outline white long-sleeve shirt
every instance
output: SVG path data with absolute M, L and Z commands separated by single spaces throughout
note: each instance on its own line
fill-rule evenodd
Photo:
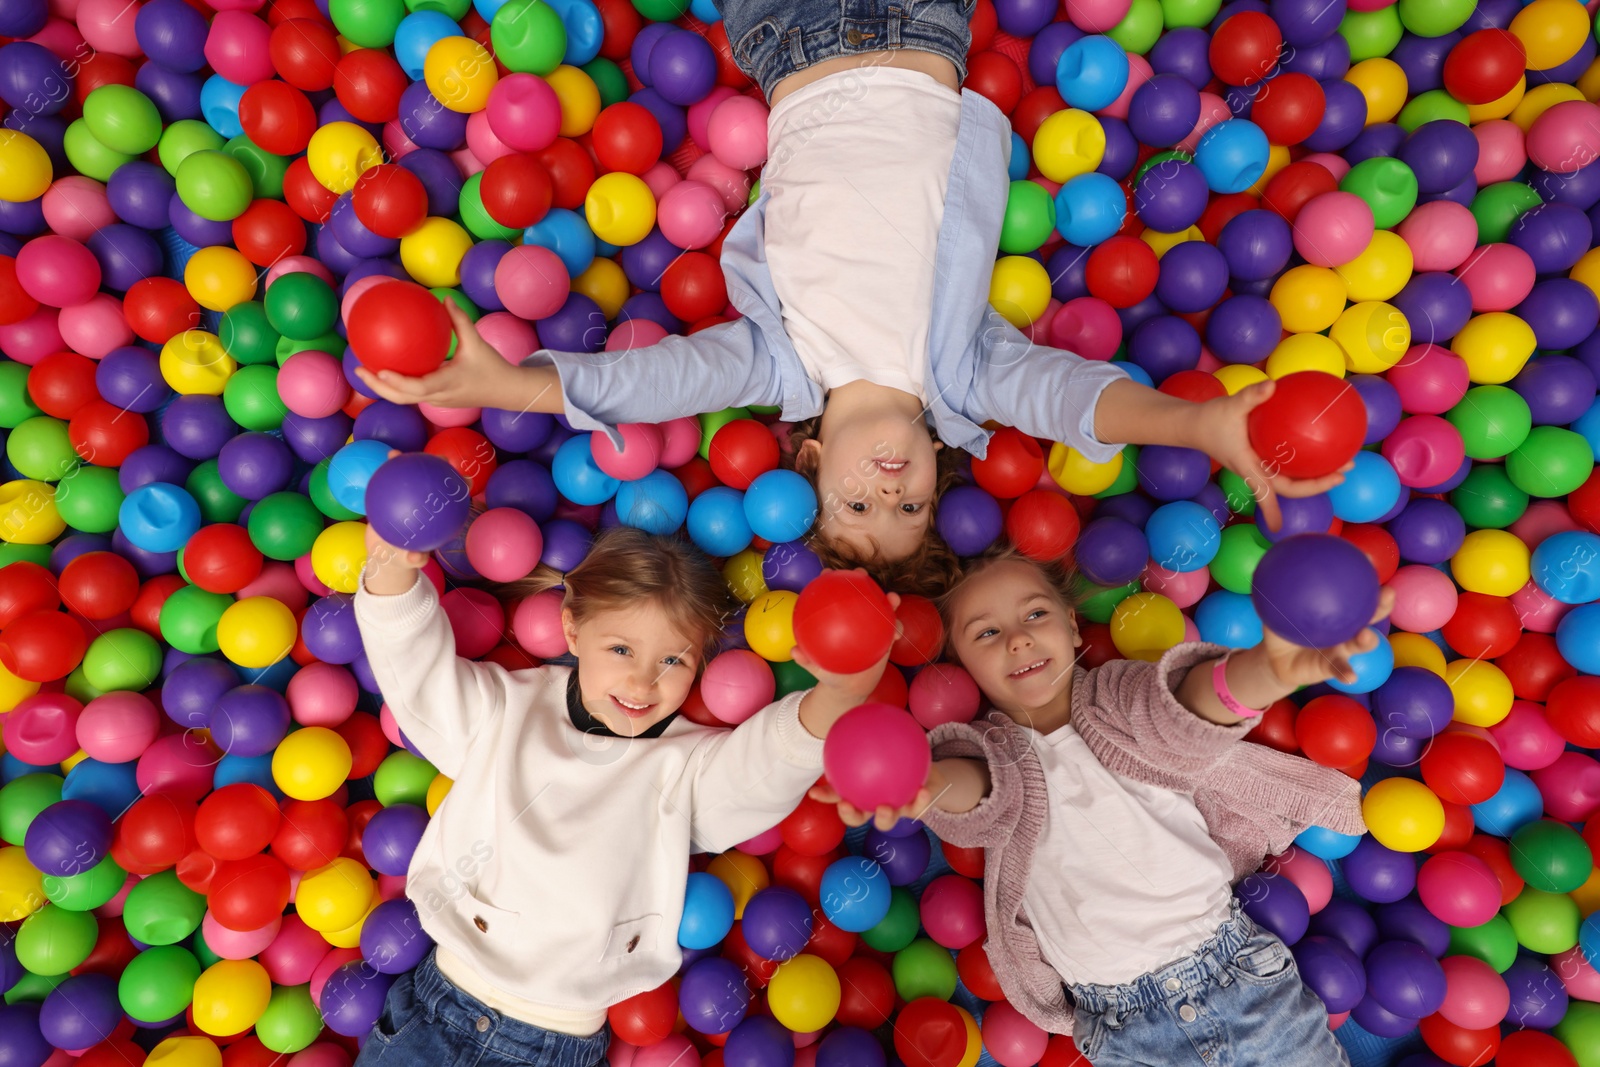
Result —
M 357 616 L 371 667 L 398 725 L 422 754 L 455 783 L 425 831 L 408 870 L 407 894 L 418 908 L 422 926 L 447 953 L 507 999 L 538 1006 L 546 1019 L 594 1019 L 597 1030 L 608 1006 L 667 981 L 682 963 L 676 938 L 684 904 L 688 856 L 693 848 L 719 852 L 771 828 L 790 812 L 821 773 L 823 743 L 798 721 L 801 693 L 789 694 L 732 730 L 705 728 L 679 717 L 656 739 L 632 739 L 583 732 L 573 725 L 566 704 L 570 668 L 544 667 L 516 672 L 456 657 L 452 633 L 431 582 L 422 580 L 397 596 L 355 595 Z

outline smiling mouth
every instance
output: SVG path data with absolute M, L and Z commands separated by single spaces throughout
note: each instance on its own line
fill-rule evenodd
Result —
M 1033 676 L 1040 672 L 1050 663 L 1050 659 L 1043 659 L 1027 665 L 1017 670 L 1010 673 L 1008 677 L 1014 679 L 1021 679 Z
M 634 704 L 611 695 L 611 700 L 618 710 L 630 718 L 639 718 L 648 714 L 656 706 L 652 704 Z
M 875 462 L 879 470 L 886 474 L 897 474 L 903 472 L 909 461 L 902 460 L 892 461 L 876 460 Z

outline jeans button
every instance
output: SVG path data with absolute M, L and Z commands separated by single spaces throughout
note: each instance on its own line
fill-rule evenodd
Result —
M 863 40 L 863 36 L 859 30 L 852 28 L 846 32 L 845 37 L 848 44 L 852 46 L 859 46 Z
M 1179 1008 L 1179 1015 L 1183 1022 L 1190 1023 L 1196 1019 L 1197 1015 L 1196 1009 L 1190 1005 L 1185 1004 Z
M 475 1023 L 476 1030 L 481 1033 L 485 1032 L 490 1028 L 491 1020 L 486 1016 L 479 1016 Z
M 1169 992 L 1177 992 L 1181 987 L 1181 982 L 1177 978 L 1173 977 L 1165 980 L 1165 989 Z

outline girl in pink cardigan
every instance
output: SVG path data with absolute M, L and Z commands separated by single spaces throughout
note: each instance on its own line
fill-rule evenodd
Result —
M 936 758 L 929 782 L 935 802 L 922 819 L 945 842 L 985 849 L 986 952 L 1006 997 L 1022 1013 L 1047 1031 L 1070 1034 L 1095 1067 L 1134 1065 L 1331 1065 L 1348 1063 L 1320 1000 L 1303 985 L 1286 946 L 1243 914 L 1231 886 L 1313 823 L 1350 835 L 1363 832 L 1358 783 L 1336 771 L 1241 740 L 1265 707 L 1301 687 L 1331 678 L 1354 680 L 1349 658 L 1377 644 L 1370 630 L 1344 645 L 1322 650 L 1300 648 L 1271 633 L 1248 651 L 1184 643 L 1152 663 L 1119 659 L 1087 672 L 1075 664 L 1082 642 L 1063 575 L 1007 550 L 974 562 L 942 601 L 950 652 L 972 675 L 993 708 L 985 720 L 937 727 L 930 736 Z M 858 824 L 870 816 L 840 804 L 845 820 Z M 1386 590 L 1376 620 L 1386 615 L 1393 595 Z

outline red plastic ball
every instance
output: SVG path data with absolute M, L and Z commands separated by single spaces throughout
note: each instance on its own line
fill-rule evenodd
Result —
M 71 616 L 55 611 L 43 611 L 19 617 L 0 634 L 0 664 L 13 675 L 24 680 L 43 683 L 66 677 L 81 661 L 87 648 L 87 638 L 82 628 Z
M 1249 86 L 1266 79 L 1276 70 L 1283 41 L 1281 32 L 1276 22 L 1265 12 L 1246 11 L 1229 17 L 1213 33 L 1209 48 L 1209 57 L 1213 74 L 1227 86 Z
M 720 264 L 713 256 L 704 252 L 692 251 L 678 256 L 667 268 L 661 277 L 660 294 L 669 311 L 683 321 L 694 321 L 721 311 L 728 303 L 726 283 Z
M 1046 490 L 1031 490 L 1017 499 L 1008 510 L 1005 520 L 1005 532 L 1017 549 L 1030 559 L 1045 562 L 1063 559 L 1071 550 L 1080 531 L 1079 517 L 1070 500 L 1062 494 Z
M 137 68 L 130 59 L 108 52 L 85 49 L 86 55 L 80 58 L 75 54 L 76 74 L 73 84 L 74 98 L 79 106 L 98 88 L 108 85 L 134 86 Z
M 284 180 L 284 200 L 299 216 L 309 222 L 321 224 L 327 222 L 333 206 L 339 197 L 319 182 L 312 173 L 306 158 L 302 156 L 294 160 L 287 169 Z
M 1561 654 L 1553 635 L 1531 631 L 1523 633 L 1512 648 L 1495 659 L 1495 665 L 1505 673 L 1517 698 L 1544 703 L 1556 685 L 1577 675 L 1577 671 Z
M 269 40 L 269 50 L 273 65 L 285 82 L 308 93 L 333 87 L 338 61 L 341 55 L 338 36 L 331 25 L 319 19 L 295 18 L 283 22 L 274 27 Z
M 988 49 L 994 41 L 999 28 L 997 10 L 992 0 L 978 0 L 973 6 L 973 12 L 969 19 L 971 38 L 969 53 L 977 53 Z
M 836 1018 L 841 1025 L 870 1030 L 875 1029 L 887 1022 L 894 1009 L 896 998 L 894 979 L 883 965 L 868 957 L 856 956 L 837 969 L 841 990 L 841 996 Z
M 204 527 L 195 533 L 182 550 L 184 571 L 194 585 L 213 593 L 236 593 L 258 577 L 264 565 L 264 555 L 255 547 L 244 527 L 229 523 L 220 523 Z
M 1494 659 L 1510 651 L 1522 635 L 1521 620 L 1509 599 L 1470 591 L 1460 593 L 1455 612 L 1442 628 L 1442 633 L 1448 645 L 1462 656 L 1474 659 Z
M 131 609 L 138 595 L 140 586 L 138 575 L 132 563 L 112 551 L 87 552 L 68 563 L 59 577 L 59 586 L 62 602 L 70 610 L 87 619 L 98 621 L 113 618 Z
M 1319 163 L 1302 160 L 1289 164 L 1270 179 L 1262 192 L 1262 205 L 1292 223 L 1305 204 L 1315 197 L 1338 189 L 1338 183 L 1333 174 Z
M 1525 884 L 1511 860 L 1509 843 L 1504 839 L 1476 832 L 1462 850 L 1482 859 L 1491 869 L 1501 886 L 1501 906 L 1509 903 L 1520 894 Z
M 1504 1035 L 1495 1061 L 1498 1067 L 1578 1067 L 1578 1061 L 1573 1053 L 1555 1037 L 1548 1033 L 1535 1030 L 1521 1030 Z
M 1600 532 L 1600 469 L 1597 469 L 1584 483 L 1570 493 L 1567 499 L 1567 509 L 1573 519 L 1592 532 Z
M 749 945 L 743 933 L 741 921 L 736 921 L 722 942 L 721 953 L 723 957 L 737 964 L 744 972 L 748 983 L 755 989 L 766 988 L 776 970 L 779 962 L 762 957 Z M 713 1050 L 720 1056 L 721 1049 Z
M 7 627 L 18 618 L 35 612 L 56 610 L 61 604 L 56 577 L 46 568 L 30 561 L 17 561 L 0 568 L 0 628 Z
M 133 605 L 129 610 L 130 617 L 135 627 L 154 636 L 160 637 L 159 614 L 162 606 L 170 595 L 189 584 L 180 576 L 175 574 L 157 576 L 143 583 Z
M 1300 371 L 1278 379 L 1272 397 L 1249 412 L 1247 425 L 1250 442 L 1266 467 L 1293 478 L 1318 478 L 1337 471 L 1360 450 L 1367 430 L 1367 410 L 1359 392 L 1345 380 L 1321 371 Z
M 18 281 L 14 256 L 0 256 L 0 325 L 11 325 L 21 321 L 34 313 L 39 307 L 38 302 L 26 293 Z
M 1600 677 L 1579 675 L 1560 682 L 1550 692 L 1545 708 L 1546 718 L 1559 735 L 1568 742 L 1583 748 L 1600 747 Z
M 629 0 L 593 0 L 600 13 L 603 29 L 603 37 L 600 49 L 600 55 L 613 60 L 621 60 L 628 57 L 634 39 L 643 27 L 643 19 L 639 12 Z
M 838 845 L 819 853 L 802 852 L 785 843 L 779 847 L 772 857 L 773 884 L 795 890 L 814 906 L 819 903 L 822 877 L 830 864 L 844 855 L 844 849 Z M 824 821 L 823 826 L 832 826 Z
M 283 81 L 267 80 L 255 84 L 245 91 L 238 104 L 238 118 L 247 136 L 263 150 L 279 155 L 292 156 L 304 151 L 318 126 L 316 110 L 303 91 Z
M 755 478 L 778 467 L 780 450 L 776 438 L 765 425 L 753 419 L 735 419 L 720 427 L 711 439 L 708 451 L 710 469 L 721 484 L 742 491 L 748 488 Z
M 1294 721 L 1295 740 L 1306 757 L 1324 766 L 1336 768 L 1349 767 L 1369 757 L 1377 740 L 1376 724 L 1370 712 L 1354 699 L 1341 695 L 1326 695 L 1311 700 L 1300 710 Z
M 1443 84 L 1451 96 L 1467 105 L 1482 105 L 1498 100 L 1514 89 L 1523 76 L 1526 65 L 1526 50 L 1520 39 L 1506 29 L 1488 28 L 1473 32 L 1457 42 L 1446 57 L 1442 70 Z
M 1307 74 L 1296 72 L 1285 72 L 1274 78 L 1264 86 L 1252 105 L 1249 118 L 1260 127 L 1273 145 L 1296 146 L 1316 131 L 1323 117 L 1326 104 L 1325 93 L 1319 82 Z
M 553 184 L 554 206 L 567 209 L 578 209 L 583 205 L 588 190 L 597 176 L 595 163 L 576 141 L 560 136 L 535 156 L 546 169 Z
M 289 902 L 291 883 L 289 868 L 279 859 L 264 853 L 222 863 L 211 880 L 207 903 L 211 915 L 219 924 L 229 930 L 250 931 L 265 925 L 281 915 Z
M 594 149 L 601 168 L 607 172 L 624 172 L 640 175 L 660 160 L 663 148 L 663 135 L 660 125 L 652 113 L 642 105 L 623 100 L 601 110 L 595 120 L 592 132 Z
M 1199 403 L 1226 396 L 1227 391 L 1221 380 L 1209 373 L 1197 370 L 1181 370 L 1164 379 L 1158 390 L 1169 395 Z
M 394 56 L 385 50 L 370 48 L 359 48 L 346 53 L 338 62 L 335 73 L 335 91 L 339 102 L 358 120 L 371 123 L 384 123 L 398 117 L 401 96 L 410 82 Z
M 1004 999 L 1004 995 L 987 956 L 982 939 L 963 947 L 957 954 L 957 969 L 961 982 L 973 993 L 984 1000 L 993 1001 Z
M 123 409 L 106 401 L 97 399 L 84 404 L 68 422 L 69 438 L 78 456 L 86 462 L 103 467 L 119 467 L 131 453 L 149 443 L 149 426 L 144 418 L 130 415 Z
M 678 997 L 673 983 L 669 981 L 653 989 L 633 995 L 611 1006 L 607 1011 L 607 1017 L 613 1032 L 620 1039 L 636 1046 L 649 1046 L 663 1040 L 672 1033 L 678 1016 Z
M 304 221 L 288 204 L 276 200 L 258 199 L 230 223 L 235 246 L 252 263 L 260 267 L 268 267 L 288 256 L 300 255 L 306 250 L 307 236 Z
M 1205 241 L 1214 244 L 1225 225 L 1235 217 L 1245 211 L 1257 209 L 1262 206 L 1256 197 L 1246 192 L 1213 196 L 1207 205 L 1196 225 L 1200 230 Z
M 426 453 L 445 459 L 468 481 L 471 495 L 476 496 L 484 492 L 489 478 L 497 468 L 498 462 L 494 446 L 480 433 L 467 427 L 452 427 L 438 431 L 425 446 Z
M 440 300 L 427 289 L 413 282 L 393 280 L 375 286 L 361 295 L 351 308 L 347 323 L 349 344 L 358 360 L 371 371 L 389 369 L 405 376 L 420 376 L 438 368 L 445 360 L 453 333 L 451 322 Z
M 839 674 L 852 674 L 867 670 L 886 657 L 895 639 L 895 617 L 891 603 L 876 583 L 863 572 L 830 570 L 813 579 L 798 596 L 793 615 L 793 631 L 798 646 L 823 670 Z
M 1025 143 L 1031 145 L 1040 126 L 1051 116 L 1065 109 L 1067 105 L 1054 85 L 1038 87 L 1025 94 L 1010 114 L 1013 131 L 1023 138 Z
M 1023 74 L 1014 61 L 998 51 L 986 50 L 970 56 L 964 88 L 970 89 L 992 101 L 1003 113 L 1009 114 L 1016 108 L 1022 97 L 1024 86 Z
M 1481 803 L 1497 793 L 1504 781 L 1505 765 L 1494 743 L 1473 734 L 1451 730 L 1447 730 L 1432 739 L 1421 759 L 1420 766 L 1423 779 L 1430 789 L 1443 800 L 1464 805 Z
M 158 870 L 170 868 L 197 846 L 194 828 L 198 810 L 195 802 L 167 793 L 156 793 L 143 796 L 129 807 L 118 822 L 118 839 L 128 858 L 144 866 Z
M 1143 301 L 1153 293 L 1159 274 L 1159 261 L 1154 250 L 1144 240 L 1131 236 L 1112 236 L 1095 247 L 1088 257 L 1086 272 L 1089 293 L 1116 308 L 1128 308 Z
M 352 754 L 352 768 L 349 774 L 350 779 L 362 778 L 374 773 L 389 751 L 389 742 L 377 717 L 367 712 L 355 712 L 333 729 L 345 741 Z M 535 666 L 531 662 L 525 666 Z
M 1003 427 L 994 431 L 989 440 L 985 457 L 971 460 L 973 477 L 979 487 L 999 499 L 1014 499 L 1035 488 L 1044 470 L 1045 461 L 1041 446 L 1034 438 L 1011 427 Z
M 530 153 L 514 153 L 494 159 L 481 174 L 479 191 L 483 207 L 492 219 L 504 226 L 523 228 L 534 225 L 545 217 L 553 203 L 554 189 L 550 175 L 537 156 Z
M 727 37 L 725 24 L 720 20 L 703 29 L 702 34 L 713 49 L 716 58 L 717 72 L 717 85 L 742 90 L 750 86 L 752 82 L 739 66 Z
M 1291 755 L 1300 755 L 1301 751 L 1295 728 L 1299 710 L 1293 702 L 1285 698 L 1270 704 L 1245 739 Z
M 282 820 L 270 844 L 270 852 L 293 870 L 308 871 L 324 866 L 340 856 L 349 833 L 349 819 L 343 807 L 331 797 L 312 801 L 284 800 L 280 806 Z
M 901 627 L 901 633 L 890 649 L 890 662 L 900 666 L 921 666 L 937 659 L 945 641 L 942 621 L 936 605 L 926 597 L 913 594 L 902 594 L 894 613 Z
M 276 802 L 268 791 L 254 783 L 240 782 L 223 786 L 209 795 L 200 803 L 195 822 L 195 834 L 200 847 L 219 860 L 239 860 L 263 851 L 268 847 L 279 826 L 280 812 Z
M 71 352 L 58 352 L 44 357 L 27 372 L 27 391 L 34 404 L 46 414 L 58 419 L 70 419 L 74 413 L 91 400 L 100 399 L 95 382 L 96 362 L 84 356 Z
M 1422 1019 L 1417 1026 L 1427 1048 L 1441 1059 L 1455 1067 L 1483 1067 L 1494 1062 L 1501 1045 L 1501 1032 L 1499 1026 L 1471 1029 L 1454 1024 L 1438 1013 Z
M 965 1024 L 957 1008 L 949 1002 L 934 996 L 924 996 L 913 1000 L 902 1008 L 894 1020 L 893 1037 L 895 1050 L 905 1067 L 957 1067 L 965 1053 L 967 1042 Z
M 141 1067 L 148 1054 L 144 1049 L 136 1045 L 130 1040 L 125 1038 L 103 1041 L 91 1047 L 75 1059 L 76 1067 Z
M 365 171 L 357 180 L 351 191 L 351 206 L 361 224 L 378 236 L 393 239 L 401 238 L 415 230 L 427 218 L 428 198 L 424 185 L 414 173 L 397 164 L 381 164 Z
M 176 866 L 174 872 L 181 883 L 192 892 L 202 895 L 209 894 L 213 882 L 223 863 L 203 849 L 197 848 L 182 858 Z
M 1079 660 L 1084 669 L 1089 670 L 1123 657 L 1113 641 L 1108 624 L 1081 622 L 1080 627 L 1080 635 L 1084 641 L 1079 651 Z
M 160 344 L 187 329 L 198 328 L 201 322 L 199 306 L 180 281 L 162 277 L 151 277 L 139 280 L 127 290 L 123 303 L 124 313 L 130 327 L 140 339 Z
M 718 485 L 720 481 L 713 472 L 708 461 L 695 454 L 687 463 L 670 471 L 683 486 L 691 503 L 703 492 Z
M 1360 548 L 1374 566 L 1380 584 L 1385 583 L 1392 577 L 1399 565 L 1399 551 L 1397 542 L 1384 528 L 1372 524 L 1344 524 L 1338 535 Z
M 807 856 L 816 857 L 831 852 L 843 839 L 846 827 L 839 817 L 835 806 L 821 803 L 808 796 L 803 798 L 793 812 L 780 822 L 778 827 L 784 844 L 794 852 Z
M 908 706 L 909 694 L 909 686 L 901 672 L 885 670 L 865 702 L 883 703 L 895 707 L 904 708 Z
M 1463 849 L 1470 840 L 1475 830 L 1475 824 L 1470 806 L 1440 800 L 1445 816 L 1445 826 L 1438 839 L 1424 850 L 1430 854 Z

